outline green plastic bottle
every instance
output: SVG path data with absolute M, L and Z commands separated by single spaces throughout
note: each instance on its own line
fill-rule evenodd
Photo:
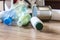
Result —
M 17 24 L 18 26 L 27 25 L 29 22 L 31 18 L 32 17 L 28 14 L 25 14 L 25 15 L 19 18 Z
M 18 26 L 27 25 L 29 22 L 31 18 L 30 14 L 28 13 L 28 9 L 24 1 L 20 1 L 19 3 L 14 5 L 15 7 L 15 9 L 17 17 L 17 24 Z

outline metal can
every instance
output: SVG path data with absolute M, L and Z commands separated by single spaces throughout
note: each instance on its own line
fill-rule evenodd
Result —
M 37 17 L 43 21 L 47 21 L 51 20 L 52 12 L 52 10 L 50 6 L 42 6 L 38 7 L 38 10 Z

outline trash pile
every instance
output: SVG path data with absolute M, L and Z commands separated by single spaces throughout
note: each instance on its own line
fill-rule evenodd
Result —
M 8 10 L 9 11 L 4 11 L 0 13 L 1 17 L 0 15 L 0 21 L 1 19 L 0 23 L 1 22 L 4 24 L 9 26 L 16 25 L 20 27 L 24 25 L 27 25 L 30 21 L 32 25 L 35 29 L 35 25 L 37 29 L 40 30 L 42 29 L 43 25 L 44 24 L 40 21 L 42 20 L 40 20 L 36 17 L 37 11 L 35 10 L 38 10 L 34 8 L 36 8 L 36 4 L 34 7 L 33 5 L 32 12 L 32 18 L 28 11 L 28 9 L 24 2 L 22 0 L 19 4 L 12 6 L 14 7 Z M 40 28 L 39 29 L 39 27 L 40 27 Z
M 39 31 L 47 32 L 50 33 L 51 32 L 51 33 L 59 33 L 59 31 L 55 29 L 55 27 L 52 28 L 52 27 L 48 27 L 47 25 L 44 25 L 42 21 L 46 22 L 46 21 L 50 21 L 50 20 L 57 20 L 60 21 L 59 17 L 60 18 L 60 12 L 59 13 L 55 10 L 52 11 L 51 7 L 50 6 L 44 6 L 44 0 L 38 1 L 38 0 L 18 0 L 18 1 L 16 0 L 13 2 L 14 4 L 9 10 L 0 12 L 0 22 L 2 22 L 4 24 L 9 26 L 18 26 L 18 27 L 21 27 L 24 26 L 25 27 L 28 26 L 29 23 L 31 23 L 32 26 L 35 29 L 39 30 Z M 26 5 L 26 3 L 28 3 L 29 5 Z M 31 1 L 29 2 L 29 1 Z M 16 2 L 18 2 L 16 3 Z M 25 3 L 25 2 L 27 2 Z M 32 9 L 30 10 L 30 9 Z M 37 2 L 37 3 L 36 2 Z M 60 10 L 59 11 L 60 11 Z M 59 16 L 58 16 L 59 15 Z
M 29 22 L 31 17 L 29 13 L 28 14 L 28 9 L 22 1 L 21 3 L 20 3 L 7 11 L 4 11 L 1 19 L 2 19 L 2 22 L 7 25 L 16 25 L 20 26 L 25 25 Z

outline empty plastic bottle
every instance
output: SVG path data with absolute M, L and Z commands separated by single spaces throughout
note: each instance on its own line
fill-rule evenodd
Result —
M 16 12 L 12 9 L 8 10 L 10 11 L 5 11 L 3 16 L 2 19 L 3 23 L 7 25 L 12 25 L 13 20 L 16 18 Z
M 17 7 L 15 9 L 17 17 L 17 25 L 20 26 L 28 24 L 28 22 L 29 22 L 31 17 L 28 13 L 28 9 L 24 2 L 25 1 L 21 1 L 16 5 L 13 6 Z

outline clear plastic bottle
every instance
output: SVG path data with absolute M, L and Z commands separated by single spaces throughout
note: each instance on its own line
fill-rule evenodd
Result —
M 32 17 L 30 21 L 33 27 L 34 28 L 38 30 L 42 30 L 43 26 L 43 22 L 37 17 L 37 11 L 38 11 L 35 3 L 32 7 Z
M 15 7 L 15 9 L 17 17 L 17 25 L 20 26 L 25 25 L 29 22 L 31 17 L 28 13 L 28 9 L 27 6 L 26 6 L 24 1 L 20 1 L 19 3 L 14 5 Z
M 25 15 L 19 18 L 17 22 L 17 24 L 18 26 L 27 25 L 29 22 L 31 18 L 32 17 L 28 14 L 25 14 Z
M 9 10 L 4 12 L 2 19 L 3 23 L 7 25 L 12 25 L 13 20 L 16 18 L 16 12 L 12 9 Z

